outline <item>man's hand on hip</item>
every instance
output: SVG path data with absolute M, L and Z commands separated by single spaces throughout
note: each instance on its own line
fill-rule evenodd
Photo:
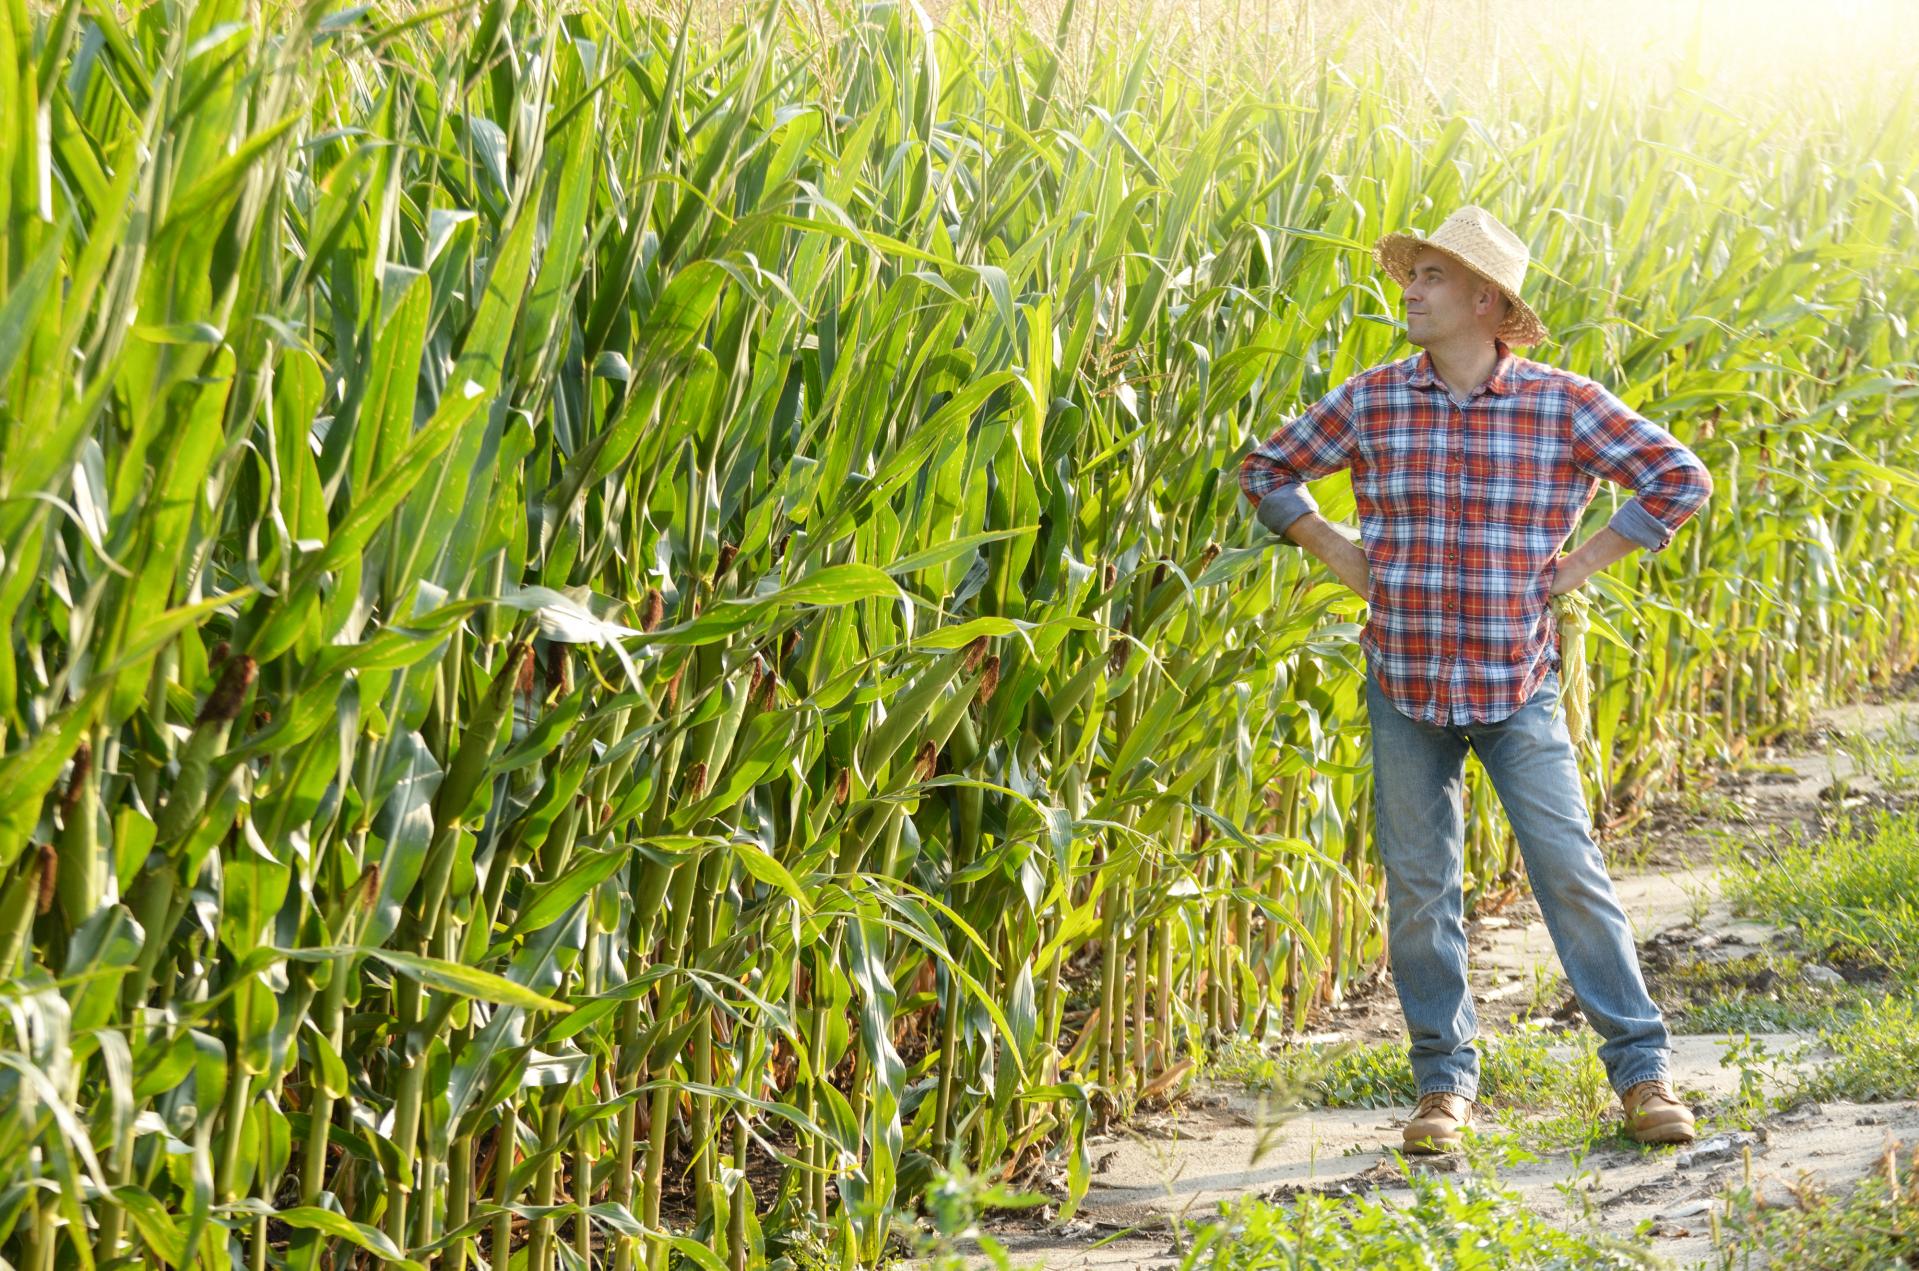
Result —
M 1570 564 L 1572 559 L 1570 555 L 1559 556 L 1558 565 L 1549 592 L 1549 596 L 1558 596 L 1578 589 L 1589 579 L 1589 575 L 1581 572 Z
M 1342 582 L 1361 596 L 1367 597 L 1370 583 L 1369 565 L 1364 549 L 1317 513 L 1309 513 L 1298 518 L 1286 528 L 1285 536 L 1319 559 Z
M 1601 529 L 1570 552 L 1560 556 L 1549 594 L 1555 596 L 1577 589 L 1602 569 L 1638 549 L 1639 545 L 1607 526 Z

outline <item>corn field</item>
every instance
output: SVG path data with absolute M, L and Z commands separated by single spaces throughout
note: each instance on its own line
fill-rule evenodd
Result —
M 876 1263 L 931 1185 L 959 1166 L 1084 1194 L 1089 1132 L 1179 1082 L 1220 1038 L 1281 1038 L 1383 967 L 1384 880 L 1371 847 L 1359 599 L 1257 528 L 1235 479 L 1247 448 L 1359 368 L 1407 354 L 1370 241 L 1475 201 L 1529 237 L 1535 305 L 1560 342 L 1532 355 L 1598 378 L 1705 458 L 1719 492 L 1670 547 L 1594 581 L 1592 805 L 1616 829 L 1668 788 L 1919 662 L 1919 476 L 1912 452 L 1919 273 L 1919 93 L 1797 95 L 1769 113 L 1629 91 L 1568 54 L 1492 116 L 1437 104 L 1396 63 L 1326 64 L 1281 39 L 1233 57 L 1187 58 L 1148 31 L 986 20 L 974 6 L 756 4 L 719 30 L 609 2 L 255 7 L 232 0 L 161 0 L 144 8 L 0 6 L 0 690 L 0 1251 L 15 1267 L 747 1267 L 812 1249 L 833 1266 Z M 1468 903 L 1516 896 L 1521 865 L 1487 782 L 1468 783 Z M 1315 488 L 1330 519 L 1353 511 L 1343 475 Z M 1630 492 L 1605 489 L 1586 516 L 1594 530 Z

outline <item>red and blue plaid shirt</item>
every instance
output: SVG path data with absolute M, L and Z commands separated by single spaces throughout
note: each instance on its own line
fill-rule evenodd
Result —
M 1349 468 L 1370 575 L 1369 616 L 1360 642 L 1387 699 L 1413 719 L 1444 727 L 1504 719 L 1525 702 L 1560 659 L 1549 600 L 1560 551 L 1603 477 L 1635 491 L 1610 519 L 1610 527 L 1647 550 L 1660 550 L 1712 492 L 1712 479 L 1697 456 L 1665 429 L 1643 418 L 1592 379 L 1516 356 L 1502 340 L 1493 374 L 1461 403 L 1436 376 L 1429 353 L 1370 368 L 1348 379 L 1248 453 L 1239 470 L 1240 485 L 1266 527 L 1280 535 L 1296 517 L 1318 509 L 1303 482 Z

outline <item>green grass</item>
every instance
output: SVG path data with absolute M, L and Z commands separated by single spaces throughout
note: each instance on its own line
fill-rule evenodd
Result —
M 1812 1034 L 1830 1056 L 1790 1083 L 1792 1097 L 1865 1101 L 1919 1097 L 1919 906 L 1919 812 L 1880 810 L 1863 817 L 1843 817 L 1824 834 L 1802 835 L 1785 848 L 1727 847 L 1718 863 L 1736 909 L 1789 931 L 1797 951 L 1727 964 L 1690 963 L 1662 977 L 1662 984 L 1699 987 L 1702 998 L 1686 1009 L 1687 1023 L 1696 1028 L 1718 1023 L 1787 1028 Z M 1812 959 L 1825 959 L 1853 970 L 1868 982 L 1814 988 L 1800 974 Z M 1739 996 L 1736 985 L 1752 985 L 1755 972 L 1769 972 L 1773 987 L 1763 996 Z
M 1882 997 L 1882 991 L 1869 984 L 1826 985 L 1809 979 L 1805 969 L 1817 960 L 1784 950 L 1766 950 L 1729 959 L 1689 956 L 1660 967 L 1647 966 L 1653 989 L 1674 1033 L 1781 1032 L 1812 1032 L 1843 1024 L 1856 1016 L 1864 1003 Z
M 1418 1097 L 1405 1044 L 1396 1041 L 1365 1044 L 1312 1045 L 1269 1051 L 1244 1045 L 1224 1052 L 1211 1069 L 1216 1077 L 1266 1089 L 1304 1088 L 1310 1102 L 1316 1106 L 1373 1108 L 1414 1103 Z M 1537 1107 L 1589 1101 L 1606 1088 L 1603 1070 L 1596 1056 L 1596 1040 L 1588 1033 L 1551 1034 L 1529 1028 L 1482 1036 L 1476 1041 L 1481 1067 L 1480 1100 L 1484 1104 Z
M 1360 1267 L 1390 1271 L 1474 1271 L 1497 1268 L 1513 1271 L 1573 1271 L 1647 1266 L 1646 1256 L 1630 1244 L 1593 1234 L 1565 1232 L 1538 1218 L 1516 1193 L 1479 1174 L 1465 1174 L 1456 1181 L 1411 1173 L 1411 1198 L 1328 1198 L 1308 1193 L 1280 1205 L 1248 1197 L 1223 1208 L 1219 1222 L 1201 1229 L 1179 1264 L 1184 1271 L 1339 1271 Z
M 1785 847 L 1728 843 L 1719 850 L 1717 864 L 1736 911 L 1788 930 L 1807 954 L 1883 970 L 1908 986 L 1919 981 L 1919 811 L 1876 810 L 1864 816 L 1845 815 L 1825 834 L 1801 834 Z
M 1784 1032 L 1811 1033 L 1845 1025 L 1857 1017 L 1865 999 L 1840 990 L 1832 991 L 1828 1000 L 1814 1001 L 1797 1000 L 1772 994 L 1752 995 L 1733 990 L 1683 1009 L 1669 1020 L 1675 1034 L 1754 1032 Z
M 1919 1098 L 1919 1001 L 1907 996 L 1889 998 L 1880 1003 L 1864 1002 L 1856 1017 L 1819 1032 L 1819 1041 L 1833 1053 L 1804 1080 L 1804 1092 L 1814 1098 L 1862 1101 L 1887 1101 Z

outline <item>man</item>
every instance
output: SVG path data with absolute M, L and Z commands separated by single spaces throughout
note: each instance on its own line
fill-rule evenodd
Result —
M 1481 208 L 1466 206 L 1426 239 L 1390 233 L 1374 245 L 1377 263 L 1403 287 L 1408 340 L 1425 352 L 1354 374 L 1247 455 L 1240 484 L 1266 528 L 1311 553 L 1369 602 L 1369 619 L 1360 640 L 1367 664 L 1378 848 L 1388 876 L 1388 949 L 1420 1101 L 1403 1134 L 1410 1152 L 1456 1148 L 1477 1096 L 1479 1074 L 1463 921 L 1463 764 L 1468 747 L 1478 754 L 1513 827 L 1551 938 L 1584 1013 L 1604 1039 L 1598 1052 L 1638 1142 L 1690 1142 L 1694 1119 L 1669 1086 L 1670 1036 L 1641 976 L 1631 933 L 1594 840 L 1569 733 L 1557 707 L 1559 655 L 1551 600 L 1637 548 L 1659 551 L 1711 493 L 1712 479 L 1692 451 L 1588 378 L 1513 355 L 1511 345 L 1538 345 L 1549 333 L 1520 295 L 1529 256 L 1524 242 Z M 1363 548 L 1321 517 L 1304 481 L 1351 468 Z M 1635 490 L 1604 527 L 1562 557 L 1560 553 L 1601 477 Z

